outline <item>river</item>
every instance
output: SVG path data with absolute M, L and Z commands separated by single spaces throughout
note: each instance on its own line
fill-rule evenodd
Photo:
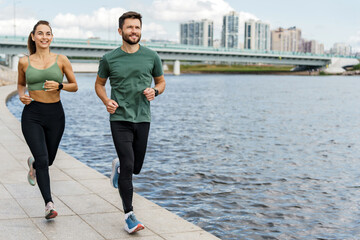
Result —
M 133 178 L 136 192 L 223 239 L 360 239 L 360 213 L 359 209 L 360 195 L 360 120 L 360 77 L 326 76 L 227 75 L 186 75 L 178 76 L 166 75 L 167 87 L 165 93 L 152 102 L 152 121 L 147 154 L 141 174 Z M 116 156 L 110 132 L 107 111 L 93 91 L 95 74 L 76 74 L 80 90 L 76 93 L 62 92 L 62 100 L 66 115 L 66 127 L 60 148 L 106 176 L 110 176 L 111 162 Z M 10 110 L 19 120 L 23 106 L 16 96 L 7 103 Z

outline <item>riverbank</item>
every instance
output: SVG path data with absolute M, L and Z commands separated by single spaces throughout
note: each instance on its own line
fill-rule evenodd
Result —
M 123 222 L 124 216 L 118 190 L 110 186 L 109 178 L 89 167 L 63 151 L 59 149 L 56 160 L 50 169 L 52 184 L 52 193 L 59 215 L 56 219 L 49 221 L 45 220 L 44 215 L 43 201 L 39 189 L 29 185 L 26 178 L 28 169 L 26 160 L 31 154 L 22 134 L 20 122 L 11 114 L 6 105 L 6 100 L 16 92 L 15 78 L 10 85 L 0 87 L 0 163 L 2 167 L 0 171 L 0 239 L 82 239 L 86 240 L 95 239 L 151 239 L 159 240 L 164 239 L 197 239 L 205 240 L 218 238 L 200 228 L 139 195 L 134 192 L 134 205 L 138 217 L 145 225 L 146 229 L 132 235 L 127 234 L 123 229 Z
M 0 86 L 11 85 L 11 84 L 15 84 L 17 80 L 17 72 L 10 69 L 10 68 L 0 65 Z
M 319 75 L 319 71 L 309 71 L 293 72 L 289 71 L 294 67 L 292 66 L 283 66 L 261 65 L 181 65 L 181 74 L 243 74 L 266 75 L 299 75 L 304 76 L 315 75 Z M 75 73 L 96 73 L 98 69 L 98 63 L 86 63 L 72 62 L 72 66 Z M 168 69 L 163 72 L 166 74 L 173 74 L 173 65 L 167 65 Z
M 0 87 L 3 86 L 14 84 L 15 83 L 11 82 L 0 79 Z

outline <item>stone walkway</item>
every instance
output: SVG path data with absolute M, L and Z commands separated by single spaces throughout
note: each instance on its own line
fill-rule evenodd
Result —
M 20 122 L 10 113 L 6 106 L 6 98 L 16 90 L 16 85 L 0 87 L 0 218 L 0 239 L 28 240 L 57 239 L 61 240 L 70 239 L 83 240 L 118 239 L 149 239 L 153 240 L 162 239 L 210 240 L 218 238 L 137 194 L 134 195 L 134 206 L 137 216 L 145 225 L 146 229 L 132 235 L 127 234 L 123 229 L 124 221 L 124 214 L 117 189 L 111 187 L 108 178 L 60 150 L 54 163 L 50 168 L 51 185 L 53 197 L 59 216 L 53 220 L 48 221 L 44 217 L 44 204 L 37 186 L 33 187 L 28 184 L 27 179 L 28 168 L 26 159 L 30 156 L 30 152 L 24 140 L 21 130 Z

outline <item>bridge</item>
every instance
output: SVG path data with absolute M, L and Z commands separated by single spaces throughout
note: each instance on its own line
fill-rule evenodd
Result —
M 336 57 L 338 63 L 338 59 L 345 59 L 348 65 L 354 65 L 359 63 L 356 59 L 346 56 L 319 55 L 307 53 L 284 52 L 268 51 L 257 51 L 241 49 L 233 49 L 193 46 L 176 44 L 162 43 L 142 42 L 141 44 L 157 52 L 163 61 L 174 61 L 174 74 L 180 74 L 180 61 L 193 61 L 215 63 L 248 63 L 255 64 L 257 63 L 281 65 L 291 65 L 301 67 L 317 68 L 330 66 Z M 54 38 L 51 47 L 52 51 L 71 57 L 101 57 L 106 53 L 120 46 L 122 41 L 107 41 L 96 39 L 76 39 Z M 24 55 L 28 53 L 27 46 L 27 37 L 0 36 L 0 54 L 6 54 L 10 67 L 16 67 L 19 55 Z

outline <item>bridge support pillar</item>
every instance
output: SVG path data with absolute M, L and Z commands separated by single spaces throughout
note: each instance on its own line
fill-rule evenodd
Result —
M 19 56 L 17 55 L 9 55 L 9 66 L 13 71 L 17 71 L 18 64 L 19 60 Z
M 167 64 L 163 62 L 162 65 L 163 71 L 165 72 L 169 70 L 168 65 Z
M 5 65 L 9 67 L 10 67 L 12 55 L 8 54 L 6 54 L 5 57 L 5 62 L 6 60 Z
M 180 62 L 181 61 L 177 60 L 174 62 L 173 73 L 175 75 L 180 75 Z

